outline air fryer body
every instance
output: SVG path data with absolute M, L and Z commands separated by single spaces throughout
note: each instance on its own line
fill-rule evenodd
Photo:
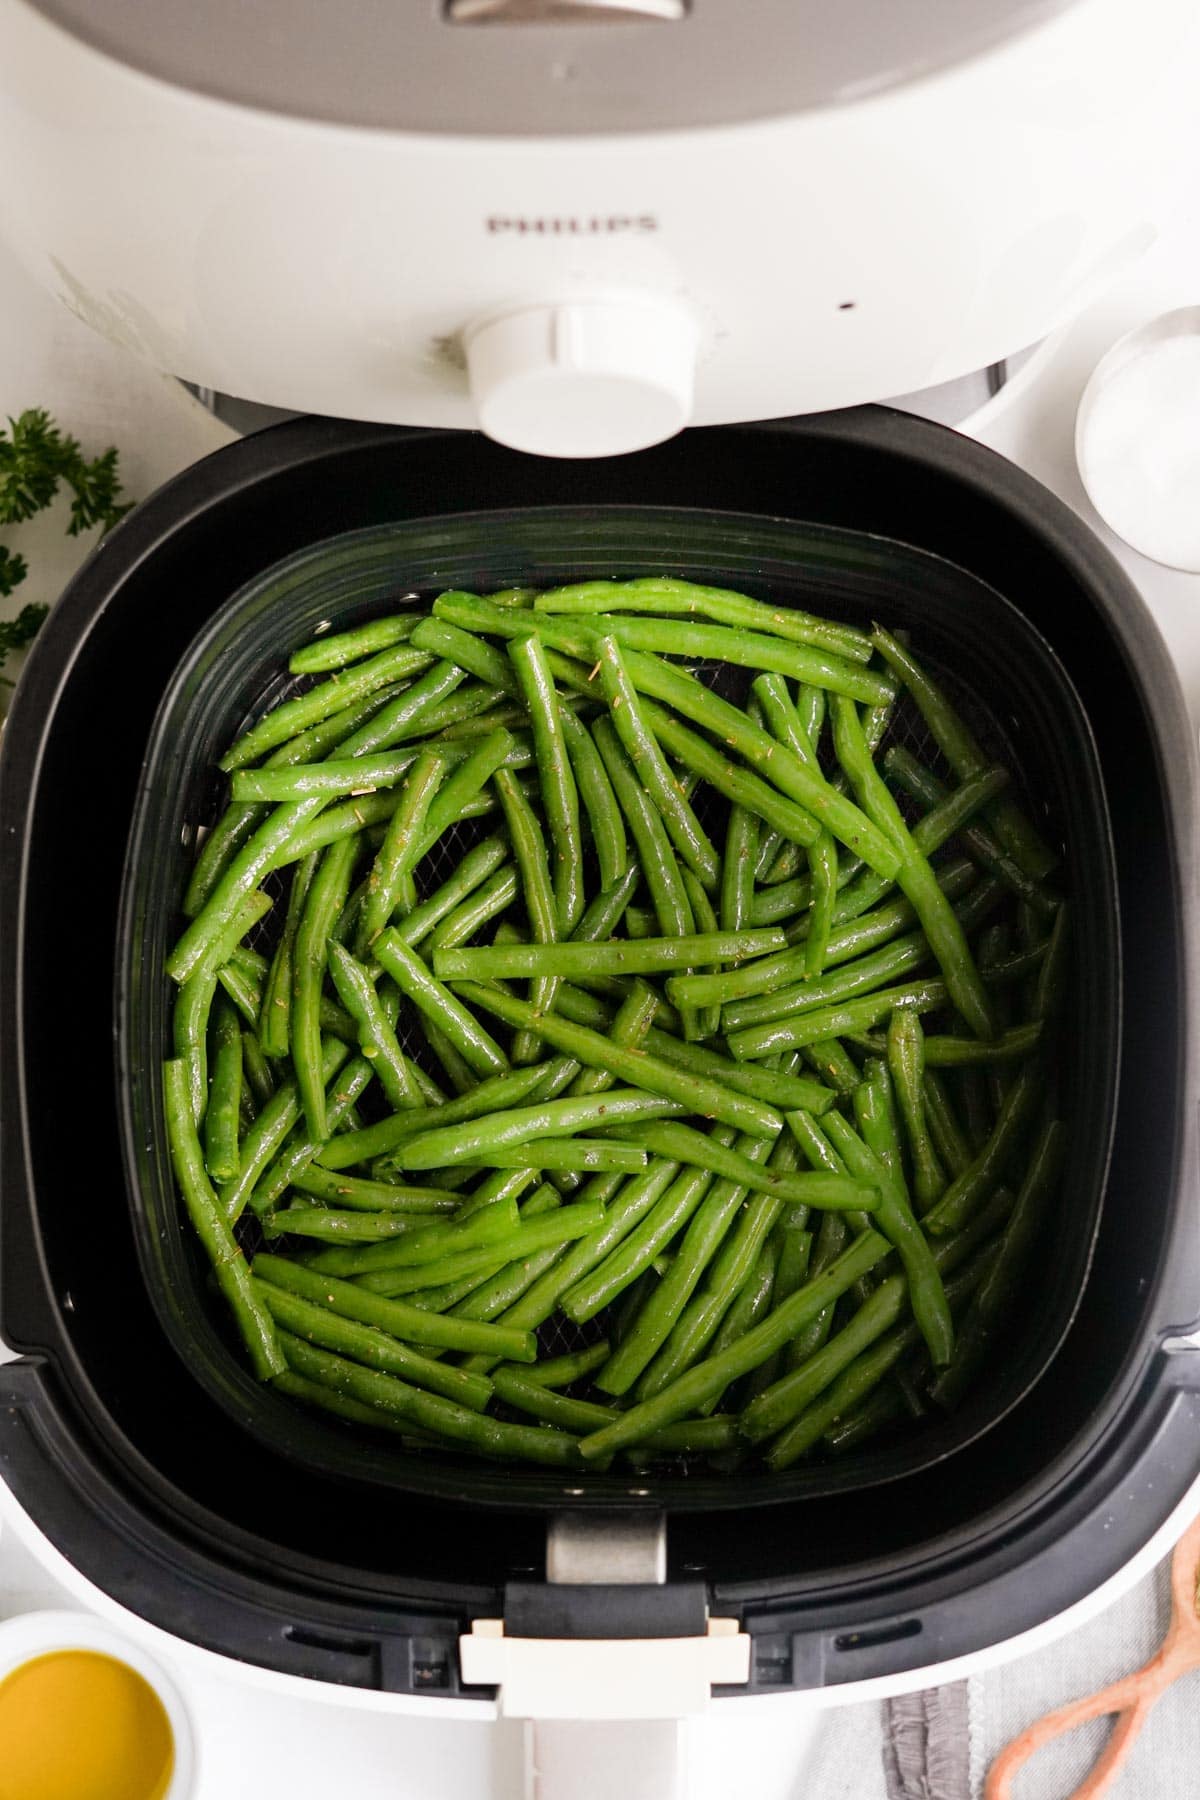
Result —
M 1132 31 L 1124 0 L 956 6 L 825 7 L 700 0 L 675 23 L 618 16 L 614 23 L 453 24 L 434 6 L 240 6 L 147 8 L 118 0 L 0 0 L 0 161 L 11 174 L 0 194 L 0 226 L 36 277 L 96 328 L 174 375 L 251 400 L 333 416 L 434 426 L 471 426 L 495 387 L 544 359 L 596 358 L 617 384 L 639 370 L 667 385 L 674 422 L 722 423 L 810 412 L 925 388 L 1038 341 L 1144 249 L 1191 162 L 1177 148 L 1194 114 L 1200 23 L 1191 0 L 1145 0 Z M 473 393 L 463 358 L 480 324 L 516 315 L 537 327 L 481 354 Z M 561 307 L 586 308 L 585 326 L 545 343 Z

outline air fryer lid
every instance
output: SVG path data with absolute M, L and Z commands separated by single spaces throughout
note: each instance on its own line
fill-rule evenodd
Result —
M 466 136 L 485 133 L 500 136 L 696 128 L 770 117 L 845 102 L 968 60 L 1065 9 L 1073 0 L 955 0 L 953 7 L 917 0 L 844 0 L 834 9 L 818 0 L 575 0 L 431 0 L 419 5 L 382 0 L 210 0 L 203 8 L 177 0 L 35 0 L 35 8 L 95 48 L 172 85 L 264 110 L 354 126 Z
M 991 1642 L 1048 1616 L 1113 1572 L 1150 1534 L 1200 1470 L 1200 1432 L 1190 1356 L 1162 1354 L 1162 1339 L 1196 1319 L 1200 1281 L 1194 1225 L 1196 1064 L 1186 1022 L 1195 1002 L 1194 753 L 1174 675 L 1139 599 L 1078 521 L 1008 464 L 936 427 L 877 410 L 779 426 L 700 433 L 610 465 L 540 464 L 471 438 L 304 422 L 224 450 L 139 507 L 71 587 L 45 629 L 16 702 L 0 767 L 0 831 L 21 849 L 0 867 L 0 893 L 13 926 L 0 945 L 2 1079 L 0 1327 L 30 1357 L 0 1371 L 0 1470 L 64 1551 L 104 1586 L 165 1627 L 256 1661 L 352 1681 L 437 1692 L 455 1687 L 454 1635 L 468 1617 L 502 1609 L 504 1585 L 520 1571 L 540 1574 L 541 1526 L 522 1514 L 384 1493 L 335 1473 L 304 1476 L 211 1401 L 163 1337 L 138 1269 L 107 1081 L 77 1079 L 63 1105 L 63 1023 L 70 1019 L 74 1069 L 107 1071 L 111 1046 L 108 986 L 123 847 L 155 707 L 184 648 L 231 593 L 302 543 L 391 520 L 472 508 L 604 502 L 731 509 L 875 531 L 934 550 L 992 585 L 1019 607 L 1064 664 L 1091 722 L 1111 812 L 1123 940 L 1137 949 L 1125 990 L 1114 1151 L 1090 1277 L 1075 1321 L 1051 1370 L 995 1428 L 942 1465 L 871 1490 L 769 1506 L 747 1523 L 704 1509 L 669 1516 L 671 1578 L 705 1582 L 715 1608 L 740 1615 L 755 1638 L 755 1686 L 799 1686 L 918 1666 Z

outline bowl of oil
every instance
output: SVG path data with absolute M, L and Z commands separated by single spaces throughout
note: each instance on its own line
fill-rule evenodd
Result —
M 0 1623 L 0 1800 L 190 1800 L 194 1785 L 195 1758 L 190 1718 L 178 1689 L 164 1667 L 121 1632 L 86 1614 L 44 1611 L 21 1615 Z

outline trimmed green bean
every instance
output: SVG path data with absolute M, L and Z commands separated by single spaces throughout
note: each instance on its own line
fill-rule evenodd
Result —
M 628 675 L 616 635 L 605 635 L 597 639 L 596 652 L 600 681 L 614 729 L 640 781 L 657 808 L 679 857 L 690 867 L 705 888 L 717 888 L 720 866 L 716 851 L 676 781 L 644 715 L 639 695 Z
M 709 1134 L 669 1121 L 614 1128 L 621 1139 L 642 1145 L 657 1155 L 702 1168 L 739 1183 L 751 1191 L 764 1193 L 792 1204 L 832 1210 L 873 1211 L 878 1202 L 874 1184 L 852 1179 L 781 1172 L 777 1166 L 762 1166 L 738 1151 L 718 1145 Z
M 346 900 L 357 847 L 352 839 L 342 839 L 327 850 L 309 888 L 297 930 L 293 955 L 293 982 L 290 1034 L 292 1062 L 309 1132 L 319 1140 L 328 1136 L 320 1045 L 320 1001 L 333 925 Z
M 942 691 L 911 655 L 890 633 L 876 626 L 871 641 L 907 688 L 944 757 L 961 779 L 977 773 L 986 764 L 982 750 Z M 989 811 L 990 822 L 1002 844 L 1034 880 L 1043 881 L 1059 860 L 1014 800 L 1007 798 L 997 800 Z
M 569 1386 L 580 1380 L 602 1365 L 610 1353 L 611 1347 L 606 1339 L 602 1339 L 586 1348 L 541 1361 L 531 1367 L 522 1367 L 522 1371 L 528 1379 L 547 1389 L 555 1389 Z
M 331 941 L 328 952 L 328 967 L 339 995 L 357 1025 L 358 1042 L 363 1056 L 373 1065 L 388 1101 L 396 1110 L 417 1108 L 421 1102 L 386 1010 L 366 969 L 339 944 Z
M 623 817 L 602 759 L 588 729 L 564 706 L 559 713 L 568 756 L 574 771 L 578 792 L 588 819 L 599 869 L 601 888 L 610 891 L 624 878 L 628 867 L 628 847 Z
M 414 646 L 455 664 L 502 694 L 512 698 L 521 698 L 520 686 L 505 655 L 474 633 L 435 617 L 425 617 L 413 634 Z
M 270 897 L 256 891 L 245 898 L 219 933 L 212 938 L 188 979 L 179 988 L 174 1008 L 172 1025 L 175 1055 L 185 1067 L 194 1121 L 200 1126 L 207 1101 L 207 1040 L 209 1017 L 220 970 L 231 958 L 241 940 L 271 907 Z
M 790 607 L 779 607 L 733 592 L 663 576 L 627 582 L 596 581 L 553 589 L 538 595 L 534 602 L 535 611 L 609 614 L 613 611 L 700 615 L 725 624 L 762 631 L 798 643 L 811 645 L 864 662 L 870 660 L 871 644 L 866 634 Z
M 236 1010 L 222 992 L 214 1008 L 212 1028 L 215 1053 L 213 1057 L 208 1101 L 204 1114 L 204 1163 L 210 1178 L 218 1184 L 235 1179 L 239 1166 L 239 1117 L 242 1087 L 242 1037 Z
M 684 1110 L 720 1120 L 757 1135 L 773 1137 L 782 1129 L 781 1116 L 759 1101 L 670 1064 L 644 1050 L 624 1048 L 602 1034 L 553 1015 L 542 1015 L 536 1007 L 494 989 L 463 983 L 464 997 L 510 1024 L 535 1029 L 549 1044 L 589 1066 L 601 1068 L 650 1093 L 680 1102 Z
M 371 1273 L 380 1269 L 403 1268 L 439 1261 L 447 1255 L 495 1244 L 518 1230 L 519 1220 L 515 1198 L 508 1194 L 489 1200 L 466 1218 L 460 1215 L 448 1220 L 423 1221 L 418 1225 L 402 1217 L 383 1216 L 379 1222 L 382 1229 L 395 1235 L 403 1233 L 403 1241 L 341 1246 L 318 1252 L 308 1266 L 320 1273 L 343 1277 Z M 370 1215 L 362 1215 L 363 1222 L 370 1223 Z
M 407 997 L 443 1032 L 477 1077 L 498 1075 L 508 1071 L 508 1060 L 495 1042 L 474 1017 L 446 987 L 432 975 L 423 960 L 407 946 L 394 930 L 387 928 L 375 941 L 374 948 L 377 959 Z
M 164 1108 L 172 1166 L 191 1222 L 207 1254 L 218 1285 L 232 1313 L 258 1379 L 266 1380 L 286 1366 L 271 1317 L 254 1288 L 246 1261 L 233 1236 L 231 1224 L 209 1182 L 193 1117 L 184 1064 L 176 1058 L 163 1064 Z
M 389 615 L 339 633 L 319 636 L 291 655 L 288 666 L 293 674 L 317 674 L 337 670 L 398 643 L 408 641 L 422 616 L 411 612 Z
M 354 1283 L 319 1273 L 310 1267 L 263 1251 L 253 1260 L 253 1274 L 274 1286 L 295 1293 L 343 1316 L 378 1328 L 397 1339 L 448 1350 L 492 1354 L 517 1362 L 534 1363 L 537 1353 L 533 1332 L 492 1323 L 472 1321 L 445 1314 L 428 1313 L 404 1301 L 384 1298 Z
M 481 1167 L 510 1168 L 535 1167 L 545 1171 L 593 1172 L 606 1170 L 630 1173 L 645 1167 L 649 1159 L 646 1153 L 633 1146 L 605 1139 L 578 1137 L 560 1139 L 540 1138 L 528 1148 L 517 1146 L 493 1146 Z
M 403 644 L 385 650 L 361 664 L 348 675 L 336 675 L 305 693 L 277 705 L 251 729 L 241 735 L 217 764 L 227 775 L 254 762 L 264 754 L 313 725 L 342 710 L 389 683 L 410 677 L 429 668 L 430 657 Z
M 417 903 L 412 871 L 418 855 L 418 842 L 433 798 L 444 776 L 445 764 L 440 753 L 423 750 L 409 773 L 368 878 L 357 938 L 358 954 L 363 957 L 396 911 L 411 912 Z
M 887 1040 L 888 1062 L 905 1128 L 912 1163 L 914 1195 L 919 1212 L 924 1214 L 937 1202 L 946 1186 L 946 1177 L 934 1147 L 927 1122 L 924 1083 L 924 1035 L 919 1016 L 910 1009 L 896 1009 L 891 1015 Z
M 443 1126 L 404 1140 L 392 1153 L 399 1167 L 406 1169 L 438 1168 L 466 1162 L 486 1162 L 492 1150 L 515 1144 L 519 1146 L 538 1138 L 570 1135 L 587 1126 L 638 1122 L 643 1119 L 676 1115 L 689 1109 L 676 1101 L 636 1088 L 615 1088 L 599 1095 L 555 1100 L 491 1114 L 462 1126 Z
M 786 944 L 782 931 L 772 929 L 737 932 L 701 932 L 683 936 L 581 944 L 569 943 L 490 946 L 436 952 L 432 963 L 437 977 L 443 981 L 473 982 L 554 975 L 576 979 L 597 974 L 649 974 L 716 960 L 738 961 L 778 951 Z
M 303 1113 L 299 1084 L 293 1078 L 281 1083 L 260 1110 L 252 1127 L 241 1142 L 238 1176 L 219 1189 L 220 1206 L 231 1225 L 236 1222 L 265 1170 L 282 1149 L 288 1135 Z M 339 1041 L 327 1038 L 321 1041 L 319 1069 L 322 1081 L 329 1081 L 342 1067 L 350 1056 L 347 1047 Z
M 360 1277 L 360 1285 L 373 1292 L 394 1295 L 453 1280 L 476 1269 L 489 1272 L 497 1263 L 522 1263 L 533 1254 L 551 1246 L 559 1246 L 590 1234 L 603 1220 L 600 1206 L 581 1201 L 521 1225 L 506 1238 L 471 1250 L 449 1253 L 437 1261 L 417 1266 L 392 1264 L 374 1268 Z M 402 1249 L 403 1243 L 393 1246 L 374 1246 L 370 1248 L 390 1251 Z
M 1044 1097 L 1045 1068 L 1040 1056 L 1033 1056 L 1018 1072 L 1006 1095 L 999 1115 L 990 1136 L 967 1170 L 953 1181 L 924 1221 L 925 1230 L 935 1236 L 946 1235 L 960 1229 L 994 1190 L 1003 1177 L 1009 1158 L 1031 1123 L 1037 1106 Z
M 433 1188 L 409 1186 L 354 1177 L 330 1171 L 316 1165 L 295 1172 L 291 1184 L 300 1192 L 338 1207 L 372 1211 L 391 1211 L 417 1215 L 454 1213 L 458 1204 L 452 1196 Z
M 539 943 L 554 943 L 560 935 L 557 897 L 553 886 L 544 838 L 535 814 L 507 771 L 497 771 L 495 784 L 507 825 L 513 852 L 521 877 L 532 938 Z M 517 1066 L 536 1061 L 540 1054 L 540 1039 L 528 1030 L 521 1030 L 515 1038 L 512 1047 L 512 1062 Z M 553 1006 L 559 983 L 551 977 L 538 977 L 531 990 L 531 999 L 537 1007 L 548 1010 Z
M 316 1158 L 323 1167 L 335 1170 L 388 1156 L 405 1140 L 439 1123 L 446 1126 L 467 1121 L 491 1112 L 511 1107 L 535 1093 L 557 1066 L 564 1067 L 568 1059 L 559 1059 L 559 1064 L 546 1064 L 511 1072 L 479 1083 L 467 1093 L 449 1101 L 436 1102 L 416 1111 L 400 1113 L 328 1142 Z
M 448 1441 L 492 1455 L 510 1457 L 555 1467 L 579 1467 L 578 1439 L 549 1428 L 506 1424 L 439 1395 L 427 1392 L 382 1371 L 367 1368 L 309 1344 L 285 1330 L 279 1335 L 288 1364 L 303 1376 L 412 1423 Z
M 558 698 L 543 646 L 532 636 L 509 642 L 508 653 L 531 719 L 543 809 L 549 829 L 552 849 L 552 881 L 560 933 L 569 936 L 584 909 L 583 862 L 578 790 L 567 753 Z
M 652 1432 L 685 1418 L 785 1345 L 806 1323 L 834 1301 L 889 1252 L 889 1242 L 873 1230 L 861 1233 L 830 1268 L 780 1305 L 741 1338 L 697 1364 L 660 1393 L 627 1409 L 610 1425 L 584 1439 L 579 1448 L 591 1462 L 628 1445 L 640 1443 Z
M 426 855 L 448 830 L 469 815 L 467 808 L 484 797 L 483 790 L 501 768 L 508 766 L 516 741 L 507 730 L 499 729 L 490 732 L 462 763 L 447 776 L 429 806 L 417 850 L 417 860 Z
M 841 1003 L 813 1009 L 798 1016 L 731 1033 L 727 1037 L 728 1049 L 741 1060 L 755 1060 L 781 1050 L 814 1045 L 844 1032 L 867 1029 L 889 1015 L 896 1006 L 911 1006 L 920 1011 L 934 1010 L 946 1004 L 949 992 L 941 980 L 927 980 L 907 987 L 887 988 L 846 1000 Z

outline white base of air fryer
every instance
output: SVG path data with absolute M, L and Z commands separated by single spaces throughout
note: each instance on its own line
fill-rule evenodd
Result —
M 286 1791 L 290 1800 L 325 1800 L 333 1792 L 354 1800 L 527 1800 L 525 1727 L 498 1719 L 490 1702 L 426 1700 L 311 1682 L 238 1663 L 166 1635 L 113 1602 L 58 1553 L 0 1482 L 0 1620 L 45 1608 L 94 1614 L 164 1665 L 191 1716 L 197 1752 L 196 1780 L 188 1800 L 243 1800 Z M 1176 662 L 1194 722 L 1200 725 L 1200 578 L 1157 566 L 1119 543 L 1097 519 L 1082 490 L 1073 456 L 1074 414 L 1086 379 L 1102 354 L 1125 330 L 1162 312 L 1200 299 L 1200 225 L 1189 220 L 1107 296 L 1025 359 L 1004 388 L 958 427 L 1010 457 L 1080 511 L 1123 563 L 1147 600 Z M 955 1660 L 896 1676 L 799 1694 L 722 1699 L 684 1732 L 687 1800 L 717 1800 L 743 1791 L 749 1768 L 759 1800 L 813 1800 L 805 1775 L 826 1707 L 865 1702 L 962 1678 L 1036 1650 L 1100 1614 L 1160 1561 L 1200 1509 L 1199 1481 L 1139 1553 L 1105 1585 L 1062 1614 L 1022 1636 Z M 592 1791 L 580 1786 L 572 1800 L 606 1800 L 613 1791 L 635 1800 L 647 1789 L 611 1785 L 617 1746 L 586 1758 L 597 1775 Z

